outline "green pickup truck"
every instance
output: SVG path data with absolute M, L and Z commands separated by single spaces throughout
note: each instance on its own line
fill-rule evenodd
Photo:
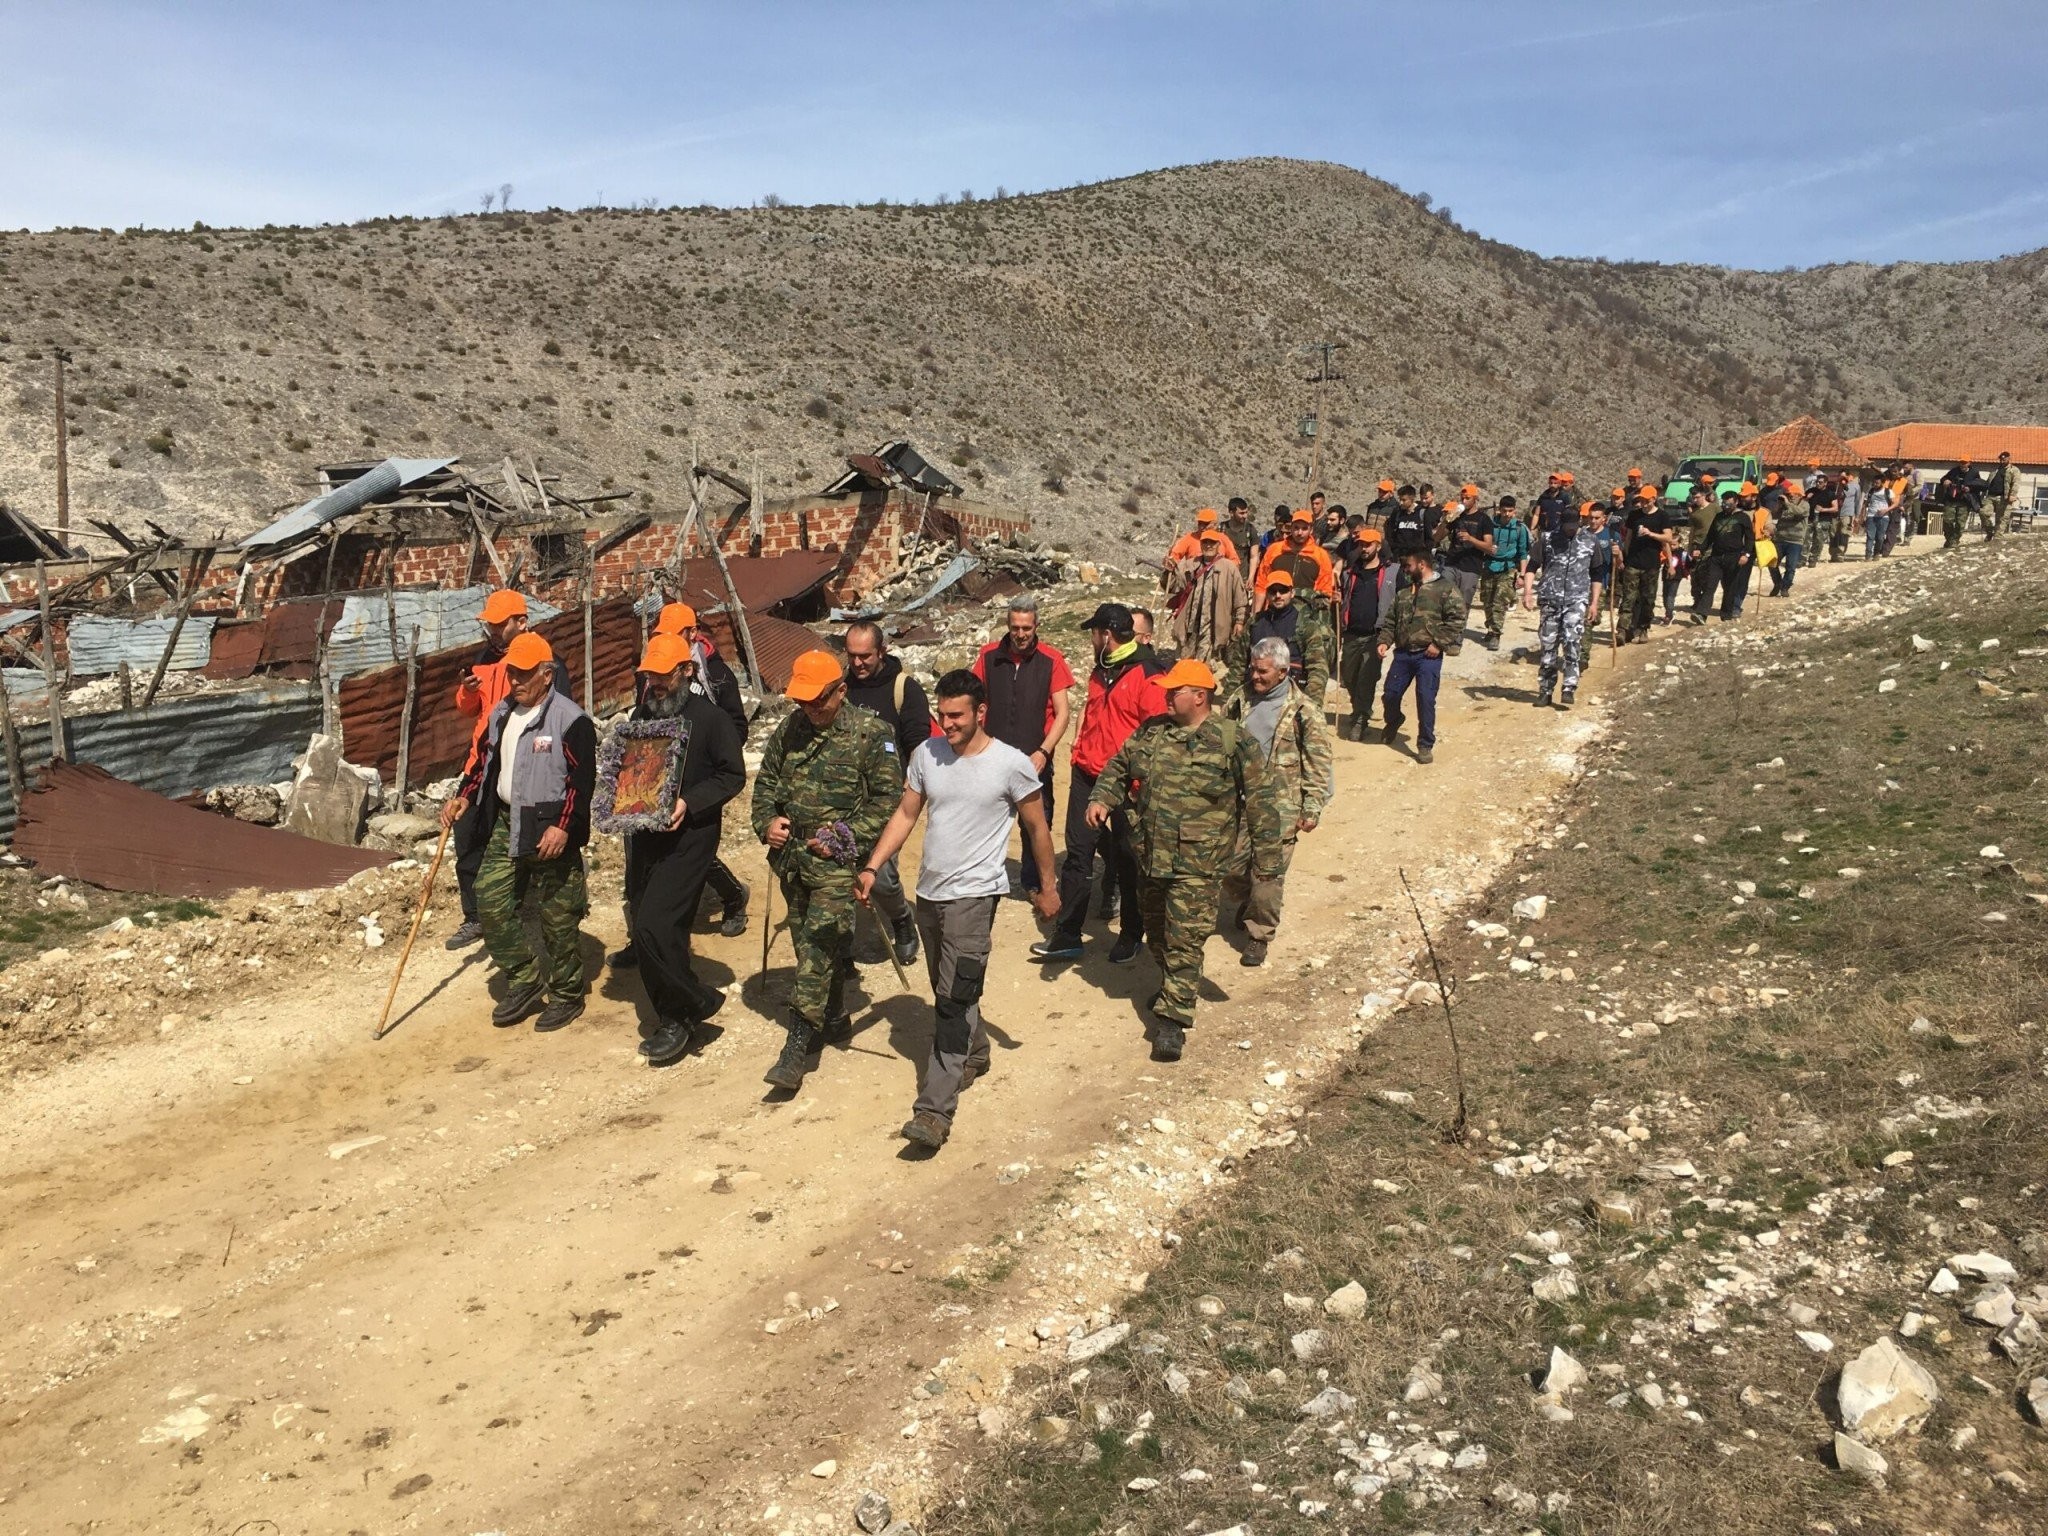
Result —
M 1718 491 L 1736 487 L 1745 482 L 1761 485 L 1764 472 L 1759 459 L 1753 455 L 1723 453 L 1689 456 L 1679 464 L 1664 487 L 1664 498 L 1667 503 L 1684 505 L 1701 474 L 1713 474 Z

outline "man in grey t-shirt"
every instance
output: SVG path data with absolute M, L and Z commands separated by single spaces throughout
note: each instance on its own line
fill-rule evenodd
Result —
M 879 868 L 899 852 L 927 805 L 930 811 L 916 893 L 915 917 L 927 961 L 936 1012 L 934 1040 L 921 1092 L 901 1133 L 906 1140 L 936 1150 L 947 1141 L 961 1091 L 989 1070 L 989 1047 L 978 1004 L 985 980 L 995 913 L 1008 888 L 1005 859 L 1011 822 L 1021 824 L 1027 851 L 1043 878 L 1031 899 L 1040 917 L 1050 922 L 1059 909 L 1052 845 L 1037 771 L 1028 757 L 986 733 L 986 687 L 974 673 L 959 669 L 940 678 L 934 692 L 935 717 L 943 735 L 920 744 L 905 765 L 905 788 L 900 803 L 855 879 L 855 895 L 867 903 Z

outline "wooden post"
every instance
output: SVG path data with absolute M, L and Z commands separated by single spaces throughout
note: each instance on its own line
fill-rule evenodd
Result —
M 68 757 L 60 680 L 55 663 L 55 642 L 52 630 L 51 611 L 46 562 L 39 558 L 36 563 L 41 625 L 42 663 L 47 690 L 51 757 L 62 761 Z
M 765 690 L 745 609 L 741 603 L 722 550 L 715 537 L 710 541 L 713 557 L 719 570 L 727 597 L 728 613 L 743 650 L 743 658 L 749 679 L 757 695 L 763 694 Z
M 152 705 L 175 650 L 176 645 L 195 601 L 201 589 L 202 579 L 211 562 L 213 549 L 202 551 L 194 562 L 165 647 L 142 699 L 142 707 L 146 709 Z
M 332 696 L 327 661 L 328 646 L 327 617 L 332 595 L 333 572 L 340 533 L 339 526 L 331 526 L 322 582 L 322 601 L 316 623 L 316 643 L 315 666 L 316 681 L 321 693 L 322 711 L 322 735 L 336 735 L 336 703 Z
M 129 662 L 123 660 L 118 667 L 117 674 L 120 702 L 120 706 L 123 711 L 128 711 L 134 708 L 132 673 Z
M 0 677 L 0 742 L 4 742 L 5 764 L 18 818 L 26 788 L 21 757 L 20 744 L 4 682 L 4 677 Z
M 753 462 L 751 481 L 752 488 L 749 500 L 750 553 L 757 556 L 762 553 L 764 533 L 764 514 L 760 462 L 757 454 Z
M 409 770 L 410 749 L 418 678 L 417 658 L 421 631 L 417 624 L 411 627 L 409 644 L 405 660 L 405 687 L 403 711 L 400 724 L 396 770 L 395 798 L 397 809 L 403 813 Z
M 61 348 L 53 348 L 55 375 L 55 403 L 57 438 L 56 451 L 56 492 L 57 532 L 61 537 L 69 532 L 68 454 L 68 431 L 65 378 L 65 365 L 69 360 L 69 353 Z
M 391 661 L 394 666 L 401 660 L 398 644 L 398 634 L 395 610 L 395 573 L 396 557 L 403 537 L 395 535 L 387 553 L 384 588 L 386 603 L 387 633 Z
M 586 712 L 594 711 L 594 654 L 592 589 L 593 585 L 594 560 L 588 559 L 587 545 L 582 597 L 583 676 L 583 704 Z

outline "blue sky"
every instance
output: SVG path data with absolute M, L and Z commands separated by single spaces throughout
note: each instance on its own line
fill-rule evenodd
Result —
M 838 202 L 1040 190 L 1187 162 L 1265 154 L 1334 160 L 1432 195 L 1470 229 L 1544 253 L 1776 266 L 1834 261 L 1986 257 L 2048 245 L 2048 0 L 1433 0 L 1429 3 L 1259 4 L 1196 0 L 1024 0 L 979 4 L 682 3 L 224 0 L 0 0 L 0 227 L 309 223 L 477 209 L 483 189 L 511 182 L 515 206 L 656 203 Z

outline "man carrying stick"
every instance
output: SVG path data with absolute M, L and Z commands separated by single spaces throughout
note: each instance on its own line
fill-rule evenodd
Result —
M 486 718 L 481 752 L 442 811 L 443 825 L 454 826 L 475 806 L 485 829 L 485 851 L 474 883 L 484 942 L 506 982 L 506 993 L 492 1014 L 492 1024 L 507 1028 L 539 1009 L 536 1031 L 551 1032 L 571 1023 L 584 1009 L 580 922 L 588 908 L 582 850 L 588 842 L 596 749 L 595 725 L 579 705 L 552 687 L 556 668 L 551 647 L 537 634 L 521 633 L 504 650 L 508 691 Z M 518 912 L 529 891 L 538 899 L 544 954 L 532 954 Z
M 649 641 L 639 665 L 639 701 L 631 715 L 634 720 L 679 720 L 684 731 L 682 750 L 674 768 L 678 795 L 666 829 L 628 834 L 627 898 L 632 915 L 631 941 L 656 1022 L 639 1051 L 654 1066 L 670 1064 L 690 1051 L 696 1026 L 716 1012 L 725 996 L 700 982 L 692 967 L 690 932 L 707 877 L 717 857 L 723 806 L 745 786 L 745 773 L 739 736 L 723 709 L 691 688 L 699 662 L 686 639 L 658 634 Z
M 990 1070 L 989 1047 L 979 1005 L 991 950 L 992 923 L 1008 887 L 1005 859 L 1011 824 L 1022 825 L 1027 855 L 1038 863 L 1041 881 L 1031 900 L 1040 917 L 1049 921 L 1059 913 L 1051 844 L 1038 771 L 1029 758 L 986 733 L 986 686 L 972 672 L 958 669 L 940 678 L 935 694 L 941 736 L 924 740 L 909 757 L 901 800 L 854 881 L 855 896 L 865 904 L 871 899 L 881 870 L 898 854 L 927 805 L 931 810 L 917 882 L 915 916 L 927 961 L 936 1014 L 933 1045 L 911 1120 L 900 1131 L 905 1140 L 937 1150 L 948 1139 L 961 1092 Z

